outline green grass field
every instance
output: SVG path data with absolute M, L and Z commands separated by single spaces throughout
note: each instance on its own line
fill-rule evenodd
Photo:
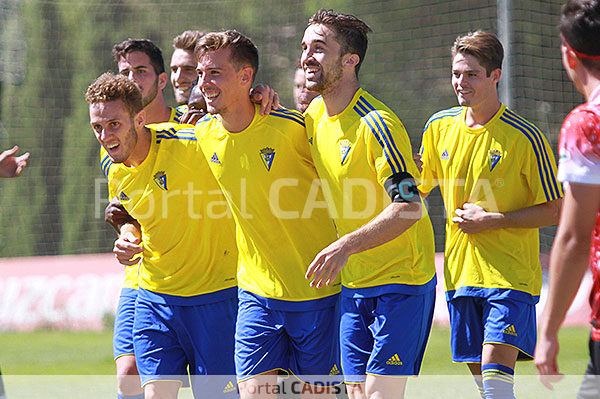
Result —
M 60 331 L 40 331 L 28 333 L 0 333 L 0 363 L 9 399 L 20 398 L 115 398 L 114 363 L 112 357 L 112 331 L 79 333 Z M 450 362 L 449 329 L 434 326 L 419 379 L 409 381 L 406 398 L 424 398 L 433 397 L 468 398 L 478 399 L 466 366 Z M 532 362 L 522 362 L 517 365 L 516 392 L 519 398 L 555 398 L 573 397 L 587 363 L 587 341 L 589 332 L 586 327 L 562 329 L 560 337 L 561 350 L 559 360 L 561 372 L 568 375 L 553 393 L 544 389 L 537 380 L 535 368 Z M 191 398 L 190 390 L 183 390 L 180 398 Z

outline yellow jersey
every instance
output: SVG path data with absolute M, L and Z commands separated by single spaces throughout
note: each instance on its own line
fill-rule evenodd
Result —
M 358 229 L 383 211 L 391 201 L 384 187 L 385 180 L 397 173 L 406 172 L 418 179 L 420 175 L 413 160 L 408 136 L 398 117 L 386 106 L 364 90 L 359 89 L 346 109 L 332 118 L 327 115 L 322 97 L 314 99 L 305 113 L 306 129 L 313 159 L 319 176 L 323 179 L 325 197 L 340 236 Z M 426 209 L 423 205 L 421 217 L 405 232 L 391 241 L 372 249 L 351 256 L 341 272 L 343 294 L 357 297 L 364 296 L 376 296 L 388 293 L 419 294 L 434 289 L 436 283 L 434 257 L 434 239 L 432 226 Z
M 306 310 L 332 306 L 340 289 L 339 283 L 319 289 L 311 288 L 304 276 L 309 265 L 317 253 L 336 239 L 334 224 L 328 215 L 305 137 L 304 119 L 299 112 L 284 109 L 274 110 L 267 116 L 260 115 L 257 105 L 252 122 L 246 129 L 238 133 L 230 133 L 223 126 L 218 116 L 207 114 L 196 124 L 196 131 L 203 151 L 214 176 L 226 195 L 236 223 L 237 244 L 240 255 L 238 267 L 238 283 L 239 287 L 263 298 L 265 306 L 277 310 Z
M 451 221 L 455 211 L 468 202 L 476 204 L 490 212 L 509 212 L 558 199 L 562 196 L 561 188 L 556 179 L 556 165 L 553 153 L 545 137 L 537 127 L 514 112 L 502 105 L 497 113 L 485 126 L 476 129 L 470 128 L 465 124 L 466 107 L 456 107 L 441 111 L 430 117 L 424 128 L 421 151 L 423 166 L 421 192 L 427 193 L 439 184 L 444 203 L 446 214 L 445 273 L 447 300 L 460 296 L 508 296 L 529 303 L 536 303 L 539 298 L 542 280 L 539 256 L 539 232 L 537 228 L 512 228 L 488 230 L 475 234 L 465 234 Z
M 125 277 L 122 286 L 124 288 L 138 289 L 138 265 L 133 266 L 125 266 Z M 182 105 L 177 107 L 170 107 L 171 111 L 169 120 L 166 122 L 176 123 L 180 123 L 180 119 L 183 114 L 187 111 L 187 105 Z M 102 146 L 100 152 L 100 161 L 102 170 L 105 177 L 107 177 L 107 169 L 106 167 L 110 161 L 110 158 Z M 114 197 L 109 196 L 109 202 Z
M 137 167 L 128 167 L 123 164 L 112 163 L 110 159 L 104 163 L 111 197 L 117 196 L 129 214 L 139 222 L 142 228 L 142 238 L 143 256 L 139 266 L 139 286 L 149 300 L 171 304 L 190 304 L 204 303 L 210 299 L 209 295 L 230 288 L 235 296 L 237 252 L 234 239 L 234 224 L 225 199 L 210 171 L 200 149 L 192 126 L 167 123 L 146 126 L 152 136 L 148 157 Z

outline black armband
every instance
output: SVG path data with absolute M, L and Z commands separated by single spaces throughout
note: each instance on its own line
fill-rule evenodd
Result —
M 413 203 L 420 202 L 420 194 L 413 177 L 408 172 L 399 172 L 389 177 L 384 183 L 384 187 L 393 202 Z

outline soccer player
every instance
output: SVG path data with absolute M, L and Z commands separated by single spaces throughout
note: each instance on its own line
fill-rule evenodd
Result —
M 304 72 L 301 66 L 299 66 L 295 69 L 294 76 L 294 85 L 293 92 L 295 104 L 297 110 L 303 113 L 308 107 L 310 103 L 313 99 L 319 95 L 319 93 L 307 89 L 305 85 L 305 81 Z
M 90 106 L 90 122 L 98 140 L 111 158 L 104 165 L 111 195 L 119 198 L 127 210 L 139 223 L 142 229 L 143 256 L 139 266 L 139 284 L 133 329 L 135 354 L 146 398 L 175 398 L 188 369 L 192 375 L 230 375 L 234 374 L 233 357 L 233 338 L 237 305 L 236 271 L 237 253 L 235 246 L 233 221 L 229 218 L 225 200 L 202 155 L 193 129 L 186 125 L 162 124 L 145 126 L 142 96 L 136 84 L 124 77 L 107 73 L 101 76 L 88 88 L 86 99 Z M 226 380 L 221 386 L 214 379 L 208 382 L 192 377 L 192 387 L 195 397 L 210 398 L 237 395 L 236 390 L 227 388 L 234 383 Z M 119 239 L 135 246 L 136 238 L 125 234 Z
M 322 96 L 313 100 L 305 113 L 306 129 L 316 169 L 324 184 L 329 210 L 333 216 L 340 238 L 320 251 L 309 266 L 305 277 L 316 287 L 330 286 L 340 271 L 342 281 L 340 337 L 343 374 L 350 398 L 382 398 L 403 397 L 407 376 L 418 375 L 432 321 L 435 293 L 434 244 L 432 226 L 415 184 L 419 173 L 412 159 L 409 138 L 401 122 L 391 110 L 360 87 L 358 73 L 367 51 L 367 33 L 372 30 L 357 17 L 322 9 L 310 18 L 302 40 L 302 64 L 305 74 L 307 89 L 318 92 Z
M 173 39 L 173 46 L 174 50 L 171 58 L 170 67 L 170 79 L 174 92 L 176 102 L 180 105 L 187 105 L 194 82 L 197 78 L 196 67 L 196 62 L 194 56 L 194 51 L 197 41 L 204 33 L 196 30 L 186 30 Z
M 422 182 L 419 188 L 425 196 L 439 184 L 447 215 L 445 255 L 445 286 L 451 326 L 451 345 L 453 362 L 467 363 L 483 398 L 514 398 L 513 385 L 514 368 L 517 360 L 532 360 L 536 338 L 535 305 L 538 301 L 542 282 L 539 258 L 539 227 L 557 223 L 562 191 L 555 177 L 555 160 L 547 140 L 537 127 L 501 103 L 498 97 L 497 87 L 501 74 L 504 47 L 493 33 L 477 31 L 457 38 L 452 47 L 452 84 L 460 106 L 437 112 L 429 118 L 424 128 L 421 151 L 422 167 Z
M 304 383 L 302 390 L 303 398 L 328 396 L 327 390 L 309 385 L 318 383 L 309 376 L 338 375 L 335 307 L 338 298 L 339 284 L 334 284 L 322 290 L 311 287 L 302 278 L 311 259 L 318 250 L 336 238 L 335 228 L 324 206 L 322 193 L 313 181 L 317 179 L 305 134 L 304 119 L 299 112 L 285 109 L 274 110 L 267 116 L 259 114 L 260 108 L 249 100 L 248 92 L 258 68 L 258 51 L 250 39 L 236 31 L 210 32 L 201 38 L 196 49 L 200 87 L 207 103 L 208 114 L 196 124 L 196 131 L 209 166 L 226 196 L 235 220 L 239 256 L 238 271 L 239 301 L 235 357 L 237 377 L 242 398 L 274 397 L 278 370 L 294 373 Z
M 135 82 L 142 92 L 143 105 L 146 123 L 179 122 L 182 115 L 182 110 L 166 106 L 163 94 L 163 90 L 167 83 L 167 75 L 165 71 L 164 61 L 161 50 L 151 41 L 147 39 L 128 39 L 113 46 L 112 53 L 120 74 Z M 138 280 L 137 267 L 131 265 L 125 268 L 125 277 L 116 313 L 113 337 L 113 351 L 116 364 L 117 380 L 117 389 L 119 398 L 135 399 L 143 397 L 143 390 L 140 385 L 133 349 L 133 339 L 132 332 L 135 301 L 137 297 Z M 127 215 L 120 215 L 119 210 L 121 205 L 118 198 L 113 198 L 105 211 L 105 218 L 109 223 L 114 218 L 117 222 L 112 224 L 119 234 L 126 223 L 133 223 L 134 219 Z M 108 153 L 102 147 L 101 152 L 101 165 L 103 169 L 110 160 Z M 130 224 L 126 230 L 139 236 L 139 232 Z
M 560 221 L 551 252 L 549 289 L 547 302 L 540 324 L 540 333 L 535 355 L 535 362 L 543 384 L 552 390 L 552 384 L 560 379 L 557 358 L 559 349 L 557 333 L 576 294 L 587 267 L 592 269 L 593 283 L 590 296 L 591 314 L 591 333 L 589 341 L 590 360 L 577 397 L 581 399 L 600 398 L 600 276 L 599 266 L 600 262 L 600 136 L 600 0 L 569 0 L 562 8 L 559 27 L 562 43 L 561 47 L 562 59 L 565 70 L 579 92 L 585 96 L 586 103 L 577 107 L 566 117 L 560 133 L 558 179 L 564 183 L 565 197 L 563 201 Z
M 27 166 L 30 155 L 28 152 L 23 154 L 19 156 L 15 156 L 19 149 L 17 145 L 12 148 L 7 150 L 0 153 L 0 177 L 7 178 L 18 177 L 24 168 Z
M 151 41 L 147 39 L 128 39 L 113 46 L 112 52 L 114 59 L 117 64 L 119 74 L 124 75 L 138 84 L 142 93 L 144 111 L 147 116 L 146 120 L 147 124 L 167 122 L 179 123 L 179 119 L 184 110 L 168 107 L 164 99 L 163 92 L 168 80 L 165 70 L 164 61 L 161 50 Z

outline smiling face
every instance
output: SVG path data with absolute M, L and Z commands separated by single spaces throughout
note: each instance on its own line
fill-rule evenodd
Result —
M 188 101 L 194 80 L 197 78 L 196 65 L 197 65 L 192 51 L 176 48 L 173 53 L 170 65 L 170 80 L 173 87 L 175 98 L 179 105 L 186 104 Z
M 318 24 L 313 24 L 306 28 L 302 42 L 302 49 L 301 64 L 305 74 L 306 84 L 307 89 L 323 94 L 333 91 L 340 82 L 343 74 L 341 46 L 335 38 L 335 32 L 327 26 Z
M 156 98 L 158 91 L 163 89 L 164 87 L 150 62 L 150 59 L 147 54 L 139 51 L 134 51 L 120 58 L 118 65 L 119 74 L 123 75 L 137 83 L 142 93 L 143 108 L 147 106 Z
M 90 123 L 97 139 L 107 152 L 111 159 L 115 163 L 120 163 L 131 164 L 135 157 L 136 147 L 138 143 L 138 135 L 136 129 L 136 124 L 143 127 L 143 111 L 134 117 L 131 116 L 125 103 L 121 100 L 113 100 L 115 101 L 102 102 L 90 104 L 89 108 L 90 116 Z
M 452 69 L 452 83 L 458 102 L 462 106 L 477 108 L 493 102 L 497 102 L 497 84 L 501 74 L 500 69 L 494 69 L 488 77 L 486 70 L 479 62 L 476 57 L 467 54 L 459 53 L 453 58 Z
M 249 66 L 244 66 L 237 71 L 234 65 L 231 61 L 231 51 L 228 47 L 219 50 L 206 52 L 201 55 L 197 66 L 198 78 L 199 76 L 198 84 L 205 99 L 208 112 L 212 114 L 225 114 L 233 109 L 235 104 L 239 101 L 249 101 L 249 90 L 252 79 L 252 68 Z

